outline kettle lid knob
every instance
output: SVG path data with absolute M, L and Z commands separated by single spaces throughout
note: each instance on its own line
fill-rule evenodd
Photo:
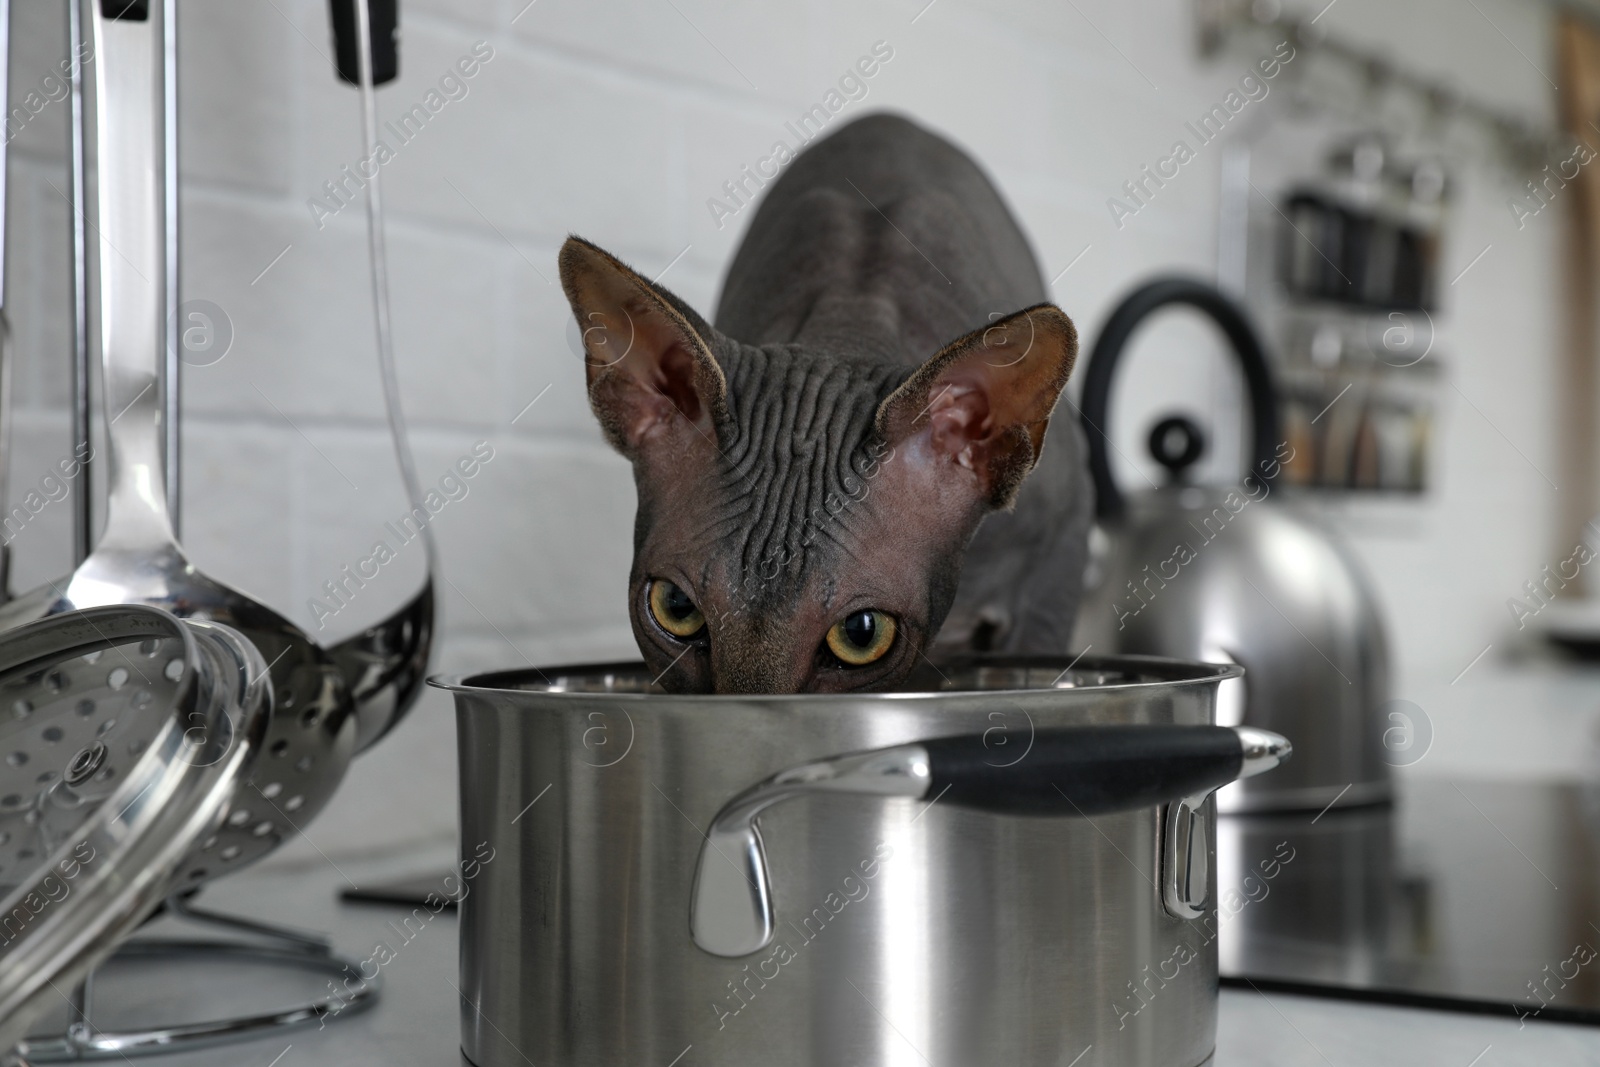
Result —
M 1171 481 L 1176 484 L 1186 481 L 1185 471 L 1203 455 L 1206 445 L 1205 435 L 1198 424 L 1185 415 L 1175 414 L 1163 418 L 1152 427 L 1147 444 L 1151 456 L 1167 470 Z

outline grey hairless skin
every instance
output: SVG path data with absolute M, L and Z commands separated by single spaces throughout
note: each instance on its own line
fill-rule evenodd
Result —
M 728 271 L 715 328 L 676 297 L 581 238 L 568 239 L 560 255 L 561 279 L 583 334 L 590 401 L 609 441 L 633 462 L 639 501 L 629 596 L 634 632 L 647 663 L 673 692 L 748 692 L 885 690 L 904 680 L 932 651 L 1066 652 L 1080 595 L 1093 498 L 1076 419 L 1058 419 L 1045 447 L 1045 428 L 1077 355 L 1075 327 L 1047 298 L 1038 263 L 992 183 L 962 150 L 900 117 L 874 114 L 844 127 L 801 153 L 767 192 Z

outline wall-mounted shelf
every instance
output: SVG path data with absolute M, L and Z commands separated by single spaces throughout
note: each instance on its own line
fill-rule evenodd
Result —
M 1550 163 L 1565 158 L 1573 140 L 1554 127 L 1500 109 L 1446 83 L 1411 72 L 1381 52 L 1340 39 L 1318 26 L 1321 14 L 1305 19 L 1286 13 L 1278 0 L 1195 0 L 1199 52 L 1213 58 L 1230 47 L 1248 48 L 1253 40 L 1286 40 L 1318 61 L 1343 67 L 1350 93 L 1307 93 L 1299 103 L 1349 119 L 1371 114 L 1374 100 L 1394 93 L 1409 97 L 1419 122 L 1440 129 L 1459 122 L 1475 127 L 1498 145 L 1504 164 L 1519 171 L 1537 172 Z M 1600 0 L 1582 6 L 1592 13 L 1600 9 Z M 1296 73 L 1303 79 L 1308 63 L 1299 63 Z

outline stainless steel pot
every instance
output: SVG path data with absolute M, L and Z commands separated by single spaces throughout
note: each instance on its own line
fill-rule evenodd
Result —
M 461 909 L 462 1049 L 477 1067 L 612 1067 L 620 1063 L 768 1064 L 777 1067 L 872 1065 L 1061 1067 L 1093 1050 L 1092 1064 L 1193 1066 L 1211 1061 L 1217 986 L 1212 789 L 1238 776 L 1270 768 L 1288 753 L 1281 736 L 1211 727 L 1218 684 L 1240 668 L 1129 657 L 1077 662 L 1019 658 L 945 667 L 924 690 L 880 694 L 704 697 L 660 694 L 641 665 L 551 669 L 435 680 L 456 695 L 460 758 L 462 849 L 472 878 Z

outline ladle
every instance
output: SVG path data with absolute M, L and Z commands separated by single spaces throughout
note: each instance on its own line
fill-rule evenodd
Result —
M 426 676 L 434 619 L 433 574 L 438 570 L 438 552 L 431 525 L 421 526 L 426 568 L 425 585 L 410 602 L 384 621 L 333 646 L 329 653 L 349 684 L 358 722 L 357 751 L 365 749 L 395 725 L 419 695 Z M 366 191 L 370 271 L 378 360 L 392 442 L 403 482 L 410 501 L 421 500 L 413 457 L 410 452 L 394 362 L 380 176 L 374 172 Z M 354 28 L 363 149 L 377 141 L 373 10 L 371 0 L 354 0 L 355 27 L 334 20 L 335 35 Z M 398 72 L 391 31 L 385 64 L 388 79 Z M 391 4 L 384 23 L 392 27 L 397 16 Z
M 264 755 L 253 780 L 241 786 L 226 827 L 188 873 L 196 881 L 264 854 L 324 805 L 358 746 L 358 722 L 347 667 L 370 702 L 391 707 L 368 741 L 392 721 L 411 655 L 403 655 L 398 669 L 383 651 L 416 643 L 431 628 L 413 618 L 420 603 L 431 604 L 431 586 L 392 622 L 370 629 L 330 654 L 282 615 L 197 569 L 177 543 L 167 507 L 161 368 L 164 345 L 165 244 L 162 145 L 160 5 L 127 5 L 122 16 L 107 16 L 101 4 L 88 0 L 83 5 L 97 61 L 85 65 L 85 143 L 97 179 L 88 199 L 90 344 L 98 348 L 102 364 L 109 488 L 104 532 L 94 548 L 73 573 L 0 606 L 0 631 L 49 614 L 107 604 L 142 603 L 163 607 L 180 616 L 214 620 L 232 626 L 254 643 L 270 666 L 272 698 Z

